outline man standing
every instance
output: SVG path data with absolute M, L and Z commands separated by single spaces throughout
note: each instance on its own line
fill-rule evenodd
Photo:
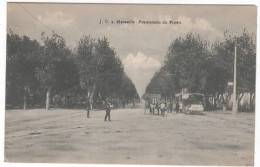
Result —
M 106 121 L 108 117 L 109 121 L 111 121 L 110 118 L 110 114 L 111 110 L 110 107 L 110 103 L 106 101 L 105 102 L 106 113 L 104 121 Z
M 87 118 L 89 118 L 90 110 L 90 98 L 88 97 L 86 101 L 86 106 L 87 114 Z

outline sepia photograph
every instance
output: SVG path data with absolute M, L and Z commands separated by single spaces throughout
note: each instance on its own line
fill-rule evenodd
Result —
M 42 163 L 154 165 L 225 166 L 255 166 L 255 157 L 256 46 L 257 32 L 257 5 L 247 5 L 143 4 L 73 3 L 7 2 L 5 98 L 4 159 L 5 163 Z

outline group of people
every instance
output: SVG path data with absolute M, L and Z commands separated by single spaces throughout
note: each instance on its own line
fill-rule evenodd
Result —
M 146 100 L 145 103 L 145 115 L 148 108 L 150 112 L 150 114 L 155 115 L 157 110 L 157 115 L 158 115 L 162 114 L 160 115 L 164 116 L 166 112 L 168 113 L 172 113 L 173 111 L 173 101 L 171 100 L 165 101 L 167 100 L 162 100 L 160 101 L 156 99 L 158 98 L 154 98 L 151 100 Z M 104 108 L 106 112 L 105 116 L 104 121 L 111 121 L 110 112 L 111 114 L 112 103 L 109 102 L 109 100 L 103 100 Z M 90 114 L 91 106 L 90 99 L 88 98 L 86 102 L 87 118 L 91 117 L 90 116 Z M 133 108 L 135 108 L 135 104 L 133 101 Z M 176 113 L 178 113 L 178 108 L 176 111 Z M 175 107 L 177 108 L 177 106 Z M 124 106 L 123 107 L 124 109 Z
M 149 109 L 150 113 L 150 114 L 155 115 L 157 109 L 157 115 L 160 115 L 160 112 L 163 117 L 167 111 L 167 113 L 172 113 L 173 111 L 173 101 L 171 100 L 162 100 L 160 101 L 156 98 L 151 99 L 153 100 L 146 100 L 145 103 L 145 113 L 146 115 L 146 110 Z
M 106 114 L 104 120 L 105 121 L 107 121 L 107 118 L 110 122 L 111 121 L 110 117 L 111 107 L 112 107 L 111 103 L 107 100 L 104 101 L 104 102 Z M 91 105 L 89 97 L 86 102 L 87 117 L 88 119 L 89 117 L 90 112 L 91 108 Z

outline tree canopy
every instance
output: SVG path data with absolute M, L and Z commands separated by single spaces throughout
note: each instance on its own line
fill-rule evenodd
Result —
M 146 88 L 146 93 L 158 93 L 167 98 L 171 97 L 176 93 L 180 92 L 183 88 L 187 88 L 189 92 L 197 92 L 212 95 L 219 93 L 223 93 L 226 91 L 227 83 L 233 81 L 234 46 L 237 45 L 237 80 L 238 86 L 237 90 L 240 92 L 255 92 L 256 52 L 256 42 L 254 34 L 250 34 L 245 30 L 239 35 L 234 35 L 226 31 L 224 35 L 223 39 L 219 39 L 212 43 L 204 39 L 200 35 L 196 35 L 189 33 L 174 40 L 170 45 L 164 60 L 164 64 L 158 72 L 154 76 Z
M 77 46 L 73 51 L 67 47 L 65 40 L 63 37 L 54 32 L 51 36 L 47 36 L 42 32 L 42 45 L 35 40 L 31 40 L 28 36 L 19 36 L 11 31 L 7 35 L 7 77 L 6 81 L 7 95 L 7 104 L 16 105 L 22 104 L 25 96 L 33 95 L 32 98 L 38 104 L 44 104 L 46 101 L 46 109 L 49 109 L 52 99 L 57 95 L 66 99 L 65 103 L 72 105 L 76 105 L 77 101 L 81 101 L 90 96 L 92 102 L 109 98 L 122 98 L 127 96 L 132 99 L 139 97 L 131 79 L 126 76 L 120 59 L 116 54 L 115 49 L 111 47 L 107 38 L 95 39 L 88 36 L 83 36 L 79 41 Z M 26 92 L 25 88 L 31 90 Z

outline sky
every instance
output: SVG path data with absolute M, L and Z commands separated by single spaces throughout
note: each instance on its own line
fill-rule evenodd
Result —
M 154 74 L 163 64 L 164 58 L 171 43 L 180 36 L 183 36 L 190 32 L 201 35 L 210 41 L 223 38 L 223 34 L 225 30 L 240 34 L 245 27 L 249 32 L 256 34 L 256 6 L 222 5 L 147 5 L 99 4 L 70 4 L 48 3 L 8 3 L 7 8 L 7 28 L 20 35 L 26 35 L 41 42 L 41 32 L 45 32 L 48 36 L 53 31 L 64 37 L 68 46 L 72 49 L 76 47 L 79 40 L 83 35 L 89 35 L 94 38 L 108 37 L 111 47 L 115 48 L 117 54 L 123 62 L 125 72 L 131 78 L 135 85 L 140 96 L 142 96 L 148 83 L 149 83 Z M 121 20 L 126 21 L 130 20 L 139 21 L 177 21 L 181 24 L 111 24 L 111 21 Z M 104 23 L 107 19 L 108 23 L 99 24 L 101 19 Z

